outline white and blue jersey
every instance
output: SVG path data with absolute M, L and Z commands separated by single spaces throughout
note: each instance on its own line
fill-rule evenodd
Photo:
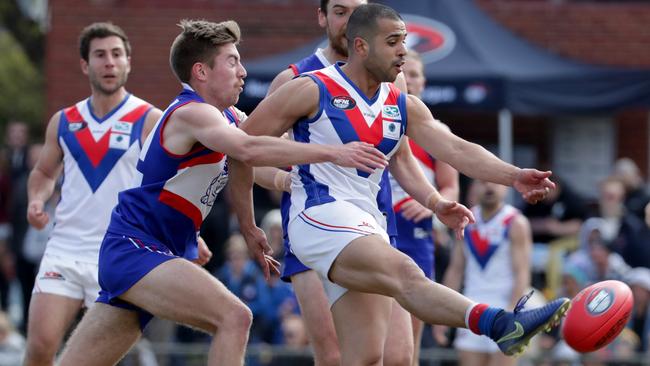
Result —
M 467 226 L 464 233 L 465 241 L 464 251 L 466 262 L 464 276 L 464 294 L 476 301 L 493 304 L 499 307 L 506 307 L 511 298 L 514 281 L 512 262 L 510 232 L 512 224 L 518 213 L 517 209 L 505 203 L 498 212 L 488 219 L 483 219 L 480 205 L 472 208 L 476 222 Z
M 406 97 L 392 83 L 382 83 L 376 94 L 371 98 L 367 98 L 347 77 L 340 69 L 339 64 L 303 75 L 310 78 L 319 86 L 319 110 L 313 118 L 300 120 L 295 123 L 291 131 L 291 137 L 297 142 L 336 145 L 340 145 L 355 141 L 362 141 L 373 145 L 389 158 L 395 153 L 406 130 Z M 289 222 L 309 207 L 339 200 L 343 200 L 353 204 L 374 216 L 379 223 L 386 229 L 386 220 L 384 214 L 378 207 L 377 199 L 384 170 L 380 168 L 371 174 L 327 162 L 323 163 L 299 165 L 292 168 L 292 182 L 291 207 L 289 213 Z
M 282 196 L 281 207 L 282 219 L 284 235 L 285 257 L 282 273 L 282 279 L 289 282 L 292 275 L 309 270 L 309 268 L 300 262 L 290 250 L 287 231 L 291 202 L 290 193 L 284 192 Z M 387 225 L 386 230 L 392 241 L 397 235 L 397 231 L 394 213 L 392 209 L 392 200 L 389 180 L 388 175 L 388 171 L 386 170 L 380 183 L 380 189 L 376 199 L 378 207 L 386 217 Z M 307 57 L 295 64 L 288 66 L 292 69 L 295 76 L 329 67 L 331 64 L 323 54 L 323 50 L 319 48 L 315 53 Z
M 391 175 L 390 179 L 393 203 L 393 208 L 396 218 L 396 223 L 398 235 L 396 239 L 396 248 L 406 254 L 413 259 L 424 272 L 428 278 L 432 278 L 434 263 L 434 245 L 432 233 L 433 229 L 432 220 L 428 219 L 424 219 L 417 223 L 411 220 L 407 220 L 401 213 L 402 207 L 405 203 L 413 199 L 408 195 Z M 423 172 L 425 177 L 429 182 L 434 183 L 435 179 L 435 159 L 411 139 L 408 139 L 409 145 L 414 156 Z
M 217 195 L 227 182 L 228 174 L 225 154 L 209 149 L 197 142 L 190 152 L 179 156 L 164 148 L 163 132 L 169 118 L 177 109 L 189 103 L 204 103 L 203 99 L 185 83 L 184 89 L 165 111 L 145 143 L 137 167 L 138 173 L 136 186 L 119 194 L 119 202 L 113 211 L 110 223 L 100 251 L 99 280 L 102 290 L 97 301 L 132 309 L 117 298 L 151 270 L 167 260 L 180 257 L 194 259 L 198 257 L 197 238 L 200 225 L 208 214 Z M 233 108 L 223 113 L 235 125 L 239 117 Z
M 55 211 L 55 224 L 46 248 L 46 253 L 71 258 L 83 262 L 97 264 L 99 248 L 110 220 L 111 211 L 116 204 L 119 191 L 132 187 L 135 171 L 134 167 L 141 150 L 141 135 L 146 116 L 152 108 L 150 104 L 128 93 L 122 102 L 102 118 L 97 117 L 93 112 L 90 98 L 81 101 L 61 112 L 57 134 L 59 145 L 63 153 L 63 181 L 61 197 Z

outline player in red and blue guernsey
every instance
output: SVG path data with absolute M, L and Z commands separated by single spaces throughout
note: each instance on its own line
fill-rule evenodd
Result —
M 524 299 L 510 312 L 483 304 L 478 304 L 456 292 L 427 279 L 414 262 L 389 244 L 383 216 L 375 203 L 381 172 L 369 174 L 325 163 L 299 165 L 293 168 L 291 190 L 292 202 L 288 231 L 292 250 L 303 263 L 317 271 L 328 295 L 340 345 L 342 364 L 368 364 L 382 362 L 393 298 L 409 312 L 428 323 L 470 328 L 474 333 L 486 335 L 495 341 L 503 352 L 510 355 L 521 352 L 536 333 L 558 323 L 571 302 L 563 297 L 540 308 L 522 311 Z M 402 180 L 392 164 L 401 164 L 394 154 L 404 132 L 433 156 L 449 163 L 461 172 L 477 178 L 515 187 L 526 200 L 534 203 L 543 198 L 554 185 L 548 178 L 552 173 L 518 168 L 500 160 L 480 146 L 463 140 L 439 126 L 425 105 L 414 96 L 405 96 L 390 85 L 401 71 L 405 55 L 406 26 L 397 12 L 379 3 L 358 6 L 349 17 L 346 32 L 349 55 L 347 63 L 334 65 L 288 82 L 261 102 L 241 128 L 250 134 L 279 136 L 290 129 L 295 141 L 340 144 L 355 140 L 372 143 L 391 157 L 391 171 L 418 202 L 435 212 L 439 219 L 461 236 L 465 226 L 474 221 L 472 213 L 462 205 L 445 199 L 430 185 L 414 186 L 408 179 Z M 252 184 L 252 172 L 238 173 L 239 194 L 247 192 Z M 233 202 L 246 202 L 247 197 L 234 195 Z
M 306 325 L 307 333 L 314 351 L 316 365 L 340 365 L 338 342 L 322 285 L 316 273 L 302 263 L 292 252 L 287 233 L 289 213 L 291 202 L 289 193 L 285 192 L 282 196 L 281 209 L 283 221 L 285 251 L 282 272 L 282 280 L 292 283 L 301 308 L 301 313 Z M 327 67 L 338 61 L 345 61 L 348 55 L 345 34 L 347 20 L 354 9 L 360 5 L 365 4 L 366 0 L 322 0 L 318 10 L 320 27 L 325 28 L 328 39 L 327 46 L 323 49 L 317 49 L 313 54 L 294 64 L 276 76 L 267 92 L 270 94 L 282 85 L 298 75 Z M 411 351 L 413 343 L 411 335 L 410 315 L 395 303 L 392 314 L 390 339 L 386 342 L 384 361 L 386 365 L 401 364 L 408 364 L 413 355 Z M 383 174 L 380 184 L 381 188 L 377 196 L 377 205 L 387 220 L 387 231 L 392 245 L 396 245 L 395 239 L 398 234 L 387 169 Z M 406 156 L 408 162 L 401 165 L 417 169 L 417 164 L 406 146 L 398 151 L 400 156 Z M 406 91 L 404 78 L 400 76 L 395 83 L 401 90 Z
M 252 319 L 250 310 L 209 273 L 187 260 L 196 258 L 199 227 L 211 208 L 216 196 L 226 183 L 229 172 L 226 155 L 250 165 L 280 166 L 329 161 L 370 173 L 387 165 L 386 157 L 369 144 L 353 143 L 342 147 L 304 144 L 276 138 L 249 136 L 229 123 L 222 113 L 237 102 L 246 75 L 236 47 L 240 37 L 239 26 L 233 21 L 218 23 L 185 20 L 180 23 L 182 31 L 171 47 L 171 67 L 183 86 L 182 91 L 165 111 L 145 143 L 137 167 L 137 186 L 120 194 L 100 250 L 99 261 L 99 279 L 101 290 L 97 303 L 86 315 L 71 338 L 60 361 L 61 365 L 112 365 L 118 362 L 140 336 L 145 324 L 155 315 L 207 332 L 213 336 L 208 357 L 208 365 L 242 365 Z M 253 254 L 268 278 L 270 271 L 277 272 L 277 263 L 268 254 L 270 249 L 263 233 L 255 224 L 251 205 L 239 209 L 240 228 Z

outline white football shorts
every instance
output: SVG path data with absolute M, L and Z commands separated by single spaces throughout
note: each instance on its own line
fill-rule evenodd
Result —
M 100 288 L 98 282 L 98 265 L 95 263 L 90 263 L 78 261 L 71 258 L 45 253 L 41 261 L 38 273 L 35 282 L 33 293 L 45 293 L 63 296 L 84 301 L 84 305 L 88 308 L 93 305 L 98 296 Z
M 344 201 L 336 201 L 311 207 L 303 211 L 288 224 L 288 231 L 290 244 L 290 249 L 302 263 L 316 271 L 321 278 L 331 307 L 348 290 L 330 281 L 328 276 L 330 268 L 343 249 L 351 242 L 360 237 L 376 234 L 381 236 L 388 243 L 389 239 L 384 227 L 385 219 L 380 225 L 375 217 L 354 204 Z

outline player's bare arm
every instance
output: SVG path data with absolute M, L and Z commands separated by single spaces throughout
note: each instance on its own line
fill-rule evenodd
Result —
M 457 201 L 459 198 L 460 187 L 459 189 L 459 172 L 447 163 L 438 159 L 435 163 L 436 165 L 436 169 L 435 182 L 441 195 L 445 198 L 451 201 Z M 449 130 L 449 127 L 441 122 L 439 122 L 442 128 Z
M 156 122 L 159 120 L 163 113 L 160 109 L 154 107 L 147 113 L 142 130 L 142 131 L 140 140 L 143 144 L 146 139 L 155 126 Z
M 511 251 L 513 276 L 514 280 L 510 302 L 510 306 L 514 307 L 519 299 L 526 291 L 531 282 L 530 267 L 530 261 L 532 249 L 532 236 L 530 224 L 526 218 L 522 215 L 518 214 L 513 221 L 510 231 Z
M 443 198 L 432 184 L 427 180 L 417 162 L 413 156 L 406 141 L 402 141 L 398 150 L 391 159 L 389 166 L 391 173 L 406 192 L 414 199 L 423 206 L 434 212 L 442 222 L 456 231 L 458 237 L 461 237 L 465 226 L 469 223 L 475 221 L 473 215 L 469 209 L 455 201 L 450 201 Z
M 272 190 L 290 192 L 290 173 L 281 169 L 273 167 L 256 167 L 254 170 L 254 179 L 255 183 L 268 190 Z
M 535 203 L 545 197 L 549 189 L 555 189 L 555 184 L 548 179 L 552 173 L 549 171 L 543 172 L 533 169 L 522 169 L 504 162 L 478 144 L 469 142 L 455 135 L 450 131 L 444 129 L 435 120 L 426 106 L 417 97 L 409 96 L 407 100 L 407 108 L 409 119 L 407 130 L 407 135 L 412 138 L 429 153 L 438 159 L 448 163 L 459 171 L 473 178 L 511 186 L 521 193 L 523 198 L 528 202 Z
M 280 87 L 295 77 L 293 70 L 288 68 L 278 74 L 272 81 L 270 85 L 266 95 L 267 97 Z
M 27 218 L 29 223 L 37 229 L 41 229 L 49 222 L 49 215 L 43 211 L 44 204 L 50 197 L 53 193 L 56 181 L 61 171 L 63 154 L 58 142 L 58 131 L 61 111 L 53 115 L 48 123 L 43 149 L 35 166 L 29 175 L 28 184 L 28 202 Z

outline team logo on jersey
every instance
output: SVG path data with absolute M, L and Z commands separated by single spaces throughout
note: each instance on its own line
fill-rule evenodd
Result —
M 110 135 L 109 144 L 109 148 L 114 149 L 126 150 L 129 148 L 130 144 L 130 135 L 127 135 L 119 133 L 111 133 Z
M 133 124 L 128 122 L 124 122 L 118 121 L 112 126 L 112 131 L 117 133 L 130 134 L 132 130 Z
M 399 140 L 400 136 L 401 128 L 401 123 L 391 121 L 383 120 L 383 137 L 386 138 L 390 139 Z
M 75 132 L 80 130 L 86 127 L 87 125 L 88 124 L 84 121 L 80 122 L 73 122 L 68 124 L 68 130 L 71 132 Z
M 384 107 L 383 105 L 382 115 L 384 119 L 388 119 L 401 120 L 401 115 L 398 107 L 393 105 L 385 105 Z
M 338 109 L 344 110 L 348 110 L 353 109 L 356 105 L 356 103 L 353 98 L 352 98 L 348 96 L 337 96 L 333 98 L 332 97 L 331 104 L 332 106 Z
M 228 180 L 228 174 L 227 169 L 224 169 L 217 177 L 213 178 L 204 195 L 200 199 L 201 203 L 211 208 L 218 194 L 226 184 Z

